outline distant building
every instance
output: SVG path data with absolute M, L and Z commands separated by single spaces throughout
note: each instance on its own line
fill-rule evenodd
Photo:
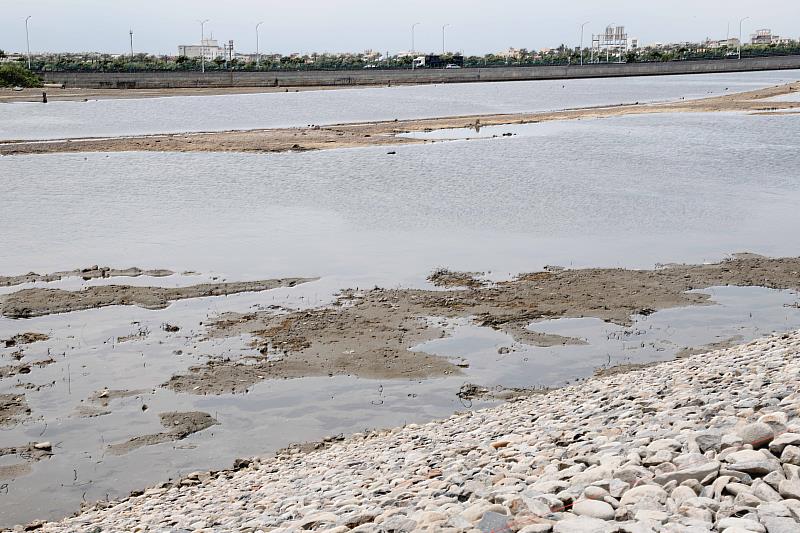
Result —
M 727 38 L 729 39 L 713 40 L 708 39 L 703 43 L 703 47 L 707 49 L 732 48 L 737 48 L 739 45 L 739 38 Z
M 226 57 L 226 48 L 220 47 L 217 40 L 213 39 L 204 39 L 201 44 L 193 45 L 180 45 L 178 48 L 178 55 L 193 59 L 198 59 L 204 56 L 206 60 L 211 61 L 215 59 Z
M 776 35 L 773 35 L 771 29 L 760 29 L 751 35 L 751 44 L 757 45 L 786 44 L 791 42 L 791 39 L 782 38 Z

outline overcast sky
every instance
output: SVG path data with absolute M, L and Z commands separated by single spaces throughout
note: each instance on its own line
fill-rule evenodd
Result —
M 673 0 L 658 2 L 643 0 L 582 0 L 562 1 L 514 0 L 129 0 L 0 0 L 0 50 L 21 51 L 25 50 L 25 17 L 30 15 L 31 51 L 89 51 L 126 52 L 129 46 L 129 29 L 133 29 L 135 51 L 176 54 L 178 45 L 200 41 L 200 19 L 211 19 L 205 29 L 219 40 L 234 39 L 237 52 L 255 51 L 255 23 L 265 21 L 261 28 L 261 52 L 361 51 L 371 49 L 393 53 L 411 48 L 411 24 L 421 22 L 416 31 L 417 51 L 440 51 L 443 24 L 448 24 L 448 49 L 456 49 L 468 54 L 481 54 L 513 47 L 535 49 L 565 44 L 576 47 L 580 39 L 580 23 L 587 21 L 585 42 L 609 23 L 625 25 L 631 37 L 638 37 L 642 43 L 688 41 L 725 37 L 729 23 L 731 36 L 738 36 L 740 17 L 752 17 L 743 24 L 745 35 L 759 28 L 771 28 L 776 34 L 796 38 L 800 35 L 800 0 Z

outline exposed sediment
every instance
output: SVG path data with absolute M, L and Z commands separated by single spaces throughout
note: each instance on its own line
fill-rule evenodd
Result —
M 111 152 L 134 151 L 184 152 L 282 152 L 389 145 L 417 144 L 431 141 L 396 136 L 401 133 L 418 132 L 442 129 L 473 128 L 477 125 L 484 126 L 612 117 L 635 114 L 712 112 L 733 111 L 756 113 L 784 111 L 800 108 L 800 102 L 765 100 L 769 98 L 800 91 L 800 81 L 775 87 L 700 99 L 648 104 L 636 103 L 548 112 L 478 115 L 344 124 L 295 128 L 277 128 L 218 132 L 133 136 L 113 138 L 90 138 L 43 141 L 7 141 L 0 144 L 0 155 L 33 154 L 64 152 Z
M 552 270 L 521 275 L 516 279 L 491 285 L 455 290 L 375 289 L 363 292 L 343 291 L 332 307 L 281 313 L 270 311 L 224 315 L 208 329 L 211 337 L 249 336 L 260 355 L 250 356 L 245 360 L 216 359 L 169 380 L 165 385 L 177 391 L 197 394 L 242 392 L 261 380 L 333 375 L 353 375 L 366 378 L 415 379 L 461 373 L 460 362 L 409 350 L 422 342 L 444 336 L 446 331 L 439 322 L 428 320 L 431 316 L 449 319 L 470 318 L 477 324 L 507 333 L 518 342 L 544 347 L 568 344 L 584 344 L 583 340 L 536 332 L 528 328 L 531 323 L 548 319 L 592 317 L 623 326 L 630 326 L 634 315 L 647 315 L 659 310 L 684 306 L 709 304 L 709 295 L 690 291 L 715 286 L 760 286 L 778 289 L 800 289 L 800 258 L 768 258 L 745 254 L 720 263 L 699 265 L 676 265 L 650 270 L 602 269 Z
M 124 269 L 115 269 L 108 267 L 91 266 L 86 268 L 58 272 L 46 274 L 40 274 L 32 272 L 26 274 L 10 276 L 0 276 L 0 287 L 18 285 L 26 283 L 41 282 L 51 282 L 60 280 L 69 277 L 79 277 L 86 281 L 91 279 L 117 277 L 137 277 L 141 276 L 164 277 L 172 275 L 172 271 L 161 269 L 143 270 L 135 267 Z
M 108 452 L 114 455 L 123 455 L 141 447 L 182 440 L 190 435 L 204 430 L 220 423 L 206 412 L 170 412 L 159 414 L 160 420 L 166 431 L 159 433 L 135 437 L 121 443 L 108 445 Z
M 83 512 L 76 517 L 36 526 L 49 533 L 83 530 L 183 529 L 253 532 L 326 531 L 392 532 L 401 531 L 604 533 L 627 532 L 753 532 L 786 533 L 800 530 L 800 333 L 791 333 L 708 354 L 687 357 L 639 371 L 599 378 L 481 411 L 457 414 L 443 421 L 357 435 L 309 451 L 287 450 L 275 457 L 238 462 L 238 469 L 196 477 L 196 482 L 152 489 L 123 501 Z
M 246 292 L 266 291 L 281 287 L 291 287 L 314 280 L 310 278 L 283 278 L 258 281 L 222 283 L 209 283 L 177 288 L 128 286 L 122 285 L 92 286 L 79 291 L 39 288 L 25 289 L 6 295 L 0 295 L 0 314 L 10 318 L 28 318 L 59 313 L 64 313 L 115 305 L 134 305 L 148 309 L 162 309 L 167 307 L 172 301 L 195 298 L 230 295 Z

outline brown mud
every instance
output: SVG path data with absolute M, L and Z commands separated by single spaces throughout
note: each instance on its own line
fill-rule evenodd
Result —
M 309 278 L 286 278 L 259 281 L 224 283 L 211 283 L 175 288 L 126 286 L 122 285 L 94 286 L 78 291 L 39 288 L 25 289 L 6 295 L 0 295 L 0 314 L 9 318 L 28 318 L 59 313 L 64 313 L 116 305 L 133 305 L 148 309 L 162 309 L 168 307 L 173 301 L 187 299 L 215 296 L 231 295 L 246 292 L 257 292 L 270 290 L 281 287 L 291 287 L 314 280 Z
M 110 406 L 113 401 L 119 399 L 142 396 L 148 394 L 152 394 L 154 390 L 111 390 L 107 388 L 96 392 L 86 399 L 81 401 L 81 404 L 75 409 L 75 415 L 81 418 L 92 418 L 111 414 Z M 143 403 L 142 410 L 146 410 L 147 406 Z
M 28 405 L 24 394 L 0 394 L 0 427 L 6 427 L 15 425 L 31 414 L 31 411 Z
M 648 315 L 658 310 L 686 306 L 710 304 L 709 295 L 688 291 L 716 286 L 759 286 L 776 289 L 800 289 L 800 258 L 769 258 L 748 254 L 713 264 L 693 265 L 672 265 L 651 270 L 633 270 L 600 268 L 546 271 L 520 275 L 516 279 L 485 287 L 457 290 L 375 289 L 361 293 L 350 290 L 343 291 L 332 307 L 284 313 L 265 311 L 247 314 L 226 314 L 208 328 L 209 337 L 249 336 L 260 355 L 241 360 L 216 359 L 172 378 L 164 385 L 179 392 L 214 394 L 242 392 L 261 380 L 341 375 L 386 379 L 416 379 L 458 374 L 465 364 L 408 349 L 423 342 L 446 335 L 446 329 L 429 317 L 450 319 L 471 318 L 475 324 L 507 333 L 519 342 L 544 347 L 585 341 L 532 332 L 527 327 L 532 323 L 549 319 L 592 317 L 623 326 L 631 326 L 634 315 Z
M 454 288 L 458 287 L 475 288 L 484 286 L 488 283 L 479 277 L 485 273 L 471 272 L 462 272 L 452 271 L 446 268 L 442 268 L 436 270 L 427 277 L 427 280 L 435 286 L 446 288 Z
M 220 423 L 207 413 L 201 412 L 170 412 L 159 414 L 160 420 L 166 431 L 159 433 L 136 437 L 122 443 L 108 445 L 108 451 L 113 455 L 123 455 L 141 447 L 182 440 L 194 433 L 202 431 Z
M 80 277 L 85 281 L 98 278 L 123 277 L 137 277 L 141 276 L 162 277 L 170 276 L 174 273 L 165 269 L 143 270 L 135 267 L 124 269 L 113 269 L 109 267 L 99 267 L 95 265 L 90 267 L 68 271 L 64 271 L 47 274 L 40 274 L 32 272 L 26 274 L 11 276 L 0 276 L 0 287 L 17 285 L 26 283 L 41 282 L 49 282 L 58 281 L 67 277 Z
M 0 340 L 5 346 L 7 348 L 23 345 L 25 345 L 48 340 L 49 336 L 45 334 L 33 332 L 27 332 L 15 335 L 8 339 Z
M 14 479 L 29 474 L 32 468 L 32 464 L 49 457 L 53 454 L 52 449 L 52 445 L 48 442 L 32 443 L 22 446 L 13 446 L 0 448 L 0 457 L 15 455 L 22 461 L 20 462 L 0 466 L 0 481 Z
M 136 151 L 178 152 L 284 152 L 388 145 L 419 144 L 431 141 L 396 136 L 401 133 L 420 132 L 443 129 L 471 128 L 498 125 L 535 123 L 553 121 L 603 118 L 637 114 L 670 113 L 748 112 L 752 113 L 777 112 L 800 108 L 800 102 L 770 101 L 765 99 L 800 91 L 800 81 L 770 88 L 693 100 L 686 100 L 649 104 L 636 103 L 548 112 L 478 115 L 343 124 L 294 128 L 278 128 L 217 132 L 132 136 L 112 138 L 86 138 L 67 140 L 35 141 L 6 141 L 0 144 L 0 155 L 38 154 L 64 152 L 113 152 Z

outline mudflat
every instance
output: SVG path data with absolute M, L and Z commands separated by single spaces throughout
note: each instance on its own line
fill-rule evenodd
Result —
M 310 310 L 279 312 L 272 310 L 243 314 L 227 313 L 209 327 L 208 335 L 212 337 L 249 336 L 261 355 L 244 360 L 216 359 L 190 369 L 186 374 L 174 376 L 163 385 L 176 391 L 198 394 L 218 394 L 244 392 L 252 385 L 266 379 L 285 379 L 312 376 L 353 375 L 366 378 L 415 379 L 460 373 L 460 361 L 408 350 L 411 346 L 446 335 L 444 328 L 429 317 L 470 318 L 477 324 L 507 333 L 520 343 L 543 347 L 570 344 L 583 344 L 584 340 L 530 331 L 529 324 L 548 319 L 592 317 L 623 326 L 631 325 L 633 315 L 648 315 L 658 310 L 709 303 L 709 295 L 690 291 L 715 286 L 760 286 L 778 289 L 800 289 L 800 258 L 774 259 L 744 254 L 719 263 L 698 265 L 672 265 L 652 270 L 604 269 L 553 270 L 519 275 L 516 279 L 486 286 L 472 284 L 468 273 L 454 274 L 447 279 L 459 279 L 472 287 L 452 290 L 388 289 L 377 288 L 364 292 L 344 290 L 332 306 Z
M 80 291 L 72 291 L 59 289 L 39 288 L 25 289 L 0 297 L 0 315 L 12 318 L 28 318 L 116 305 L 134 305 L 148 309 L 163 309 L 173 301 L 194 298 L 229 295 L 247 292 L 257 292 L 270 290 L 281 287 L 291 287 L 314 280 L 306 278 L 285 278 L 258 281 L 223 283 L 208 283 L 176 288 L 152 287 L 142 287 L 122 285 L 93 286 Z
M 399 137 L 397 134 L 445 129 L 474 128 L 484 126 L 533 123 L 564 120 L 593 119 L 637 114 L 721 112 L 777 113 L 800 108 L 800 102 L 765 100 L 769 98 L 800 91 L 800 81 L 793 83 L 746 92 L 700 99 L 651 104 L 627 104 L 603 107 L 583 108 L 550 112 L 478 115 L 411 120 L 357 123 L 297 128 L 280 128 L 203 133 L 132 136 L 109 138 L 79 138 L 67 140 L 35 141 L 8 141 L 0 144 L 0 155 L 12 155 L 72 152 L 114 152 L 137 151 L 180 152 L 279 152 L 428 143 L 435 141 Z

